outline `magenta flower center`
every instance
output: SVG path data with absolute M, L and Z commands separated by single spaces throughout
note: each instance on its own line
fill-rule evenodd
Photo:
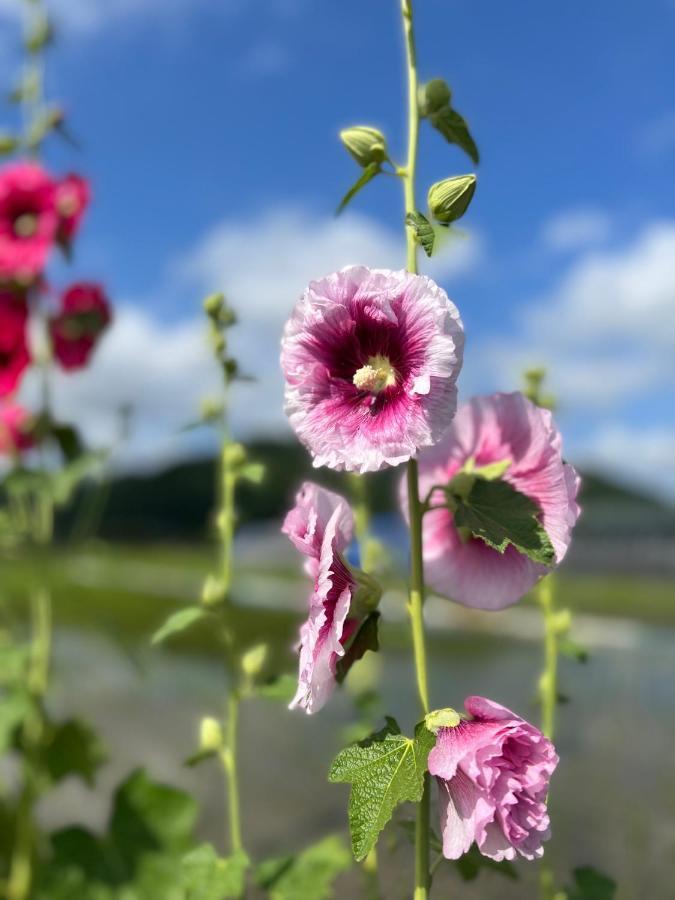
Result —
M 396 371 L 386 356 L 379 354 L 369 358 L 367 363 L 355 372 L 352 379 L 354 386 L 360 390 L 376 394 L 396 384 Z

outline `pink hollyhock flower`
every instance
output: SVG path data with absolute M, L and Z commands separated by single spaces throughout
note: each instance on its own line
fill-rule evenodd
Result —
M 55 357 L 64 370 L 76 370 L 86 365 L 101 334 L 109 324 L 112 318 L 110 304 L 101 286 L 97 284 L 83 282 L 72 285 L 61 297 L 59 313 L 50 320 L 50 333 Z
M 434 485 L 446 484 L 472 459 L 477 468 L 492 463 L 510 460 L 502 479 L 537 503 L 541 510 L 541 522 L 554 548 L 556 565 L 562 561 L 570 544 L 572 529 L 581 511 L 576 501 L 580 480 L 574 468 L 562 460 L 561 437 L 548 410 L 538 407 L 520 393 L 498 394 L 475 398 L 460 408 L 447 434 L 437 446 L 419 455 L 420 491 L 423 498 Z M 510 545 L 502 554 L 477 538 L 459 534 L 451 513 L 447 506 L 425 514 L 423 528 L 425 572 L 427 583 L 438 593 L 469 607 L 496 610 L 514 604 L 550 570 L 547 566 L 534 562 Z M 443 502 L 438 492 L 432 501 Z M 405 506 L 405 492 L 402 484 L 402 498 Z
M 14 392 L 17 388 L 24 372 L 30 362 L 30 356 L 27 343 L 27 331 L 28 311 L 25 298 L 12 292 L 0 290 L 0 397 L 4 397 Z
M 292 426 L 314 457 L 314 465 L 364 472 L 405 462 L 420 449 L 435 444 L 452 420 L 456 406 L 456 381 L 462 363 L 463 329 L 458 311 L 442 289 L 427 277 L 401 271 L 375 270 L 354 266 L 311 283 L 296 306 L 283 334 L 281 359 L 286 382 L 286 410 Z
M 64 177 L 56 186 L 56 206 L 59 216 L 58 233 L 61 240 L 68 244 L 72 241 L 78 231 L 82 219 L 89 205 L 91 197 L 89 182 L 81 176 L 71 173 Z
M 55 203 L 55 184 L 49 174 L 36 163 L 22 162 L 6 166 L 0 173 L 0 279 L 26 284 L 34 280 L 43 270 L 56 236 L 58 225 L 58 216 Z
M 315 581 L 309 604 L 309 617 L 300 630 L 299 688 L 289 708 L 301 707 L 309 714 L 316 712 L 326 703 L 336 683 L 336 668 L 339 658 L 345 655 L 345 646 L 359 626 L 363 616 L 351 606 L 360 585 L 355 575 L 346 564 L 342 555 L 352 538 L 354 524 L 351 510 L 347 502 L 340 496 L 312 483 L 304 483 L 297 496 L 295 507 L 287 515 L 282 530 L 307 558 L 306 570 Z
M 14 454 L 32 448 L 35 444 L 35 439 L 30 429 L 31 421 L 31 415 L 26 409 L 16 404 L 0 405 L 0 454 Z
M 542 843 L 550 837 L 550 826 L 546 803 L 549 781 L 559 761 L 554 746 L 539 730 L 507 709 L 487 699 L 475 696 L 465 699 L 465 708 L 472 718 L 450 728 L 441 728 L 428 760 L 429 772 L 437 778 L 440 795 L 440 810 L 444 857 L 456 860 L 469 850 L 474 840 L 483 855 L 497 861 L 515 859 L 517 854 L 529 860 L 543 856 Z

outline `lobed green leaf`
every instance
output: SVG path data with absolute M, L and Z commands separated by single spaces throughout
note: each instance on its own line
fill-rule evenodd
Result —
M 356 860 L 363 860 L 374 846 L 380 833 L 390 819 L 396 806 L 406 801 L 419 802 L 422 796 L 428 755 L 435 742 L 435 738 L 422 723 L 417 726 L 414 739 L 402 735 L 396 721 L 388 717 L 386 726 L 369 738 L 342 750 L 334 760 L 329 773 L 329 780 L 334 783 L 350 783 L 349 818 L 353 852 Z
M 435 232 L 433 226 L 429 221 L 422 213 L 417 211 L 406 214 L 405 223 L 414 230 L 416 241 L 423 249 L 427 257 L 431 257 L 434 248 L 435 238 Z

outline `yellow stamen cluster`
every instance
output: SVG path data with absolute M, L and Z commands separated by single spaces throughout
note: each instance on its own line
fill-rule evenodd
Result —
M 377 394 L 396 383 L 396 372 L 388 359 L 380 354 L 370 358 L 367 364 L 358 369 L 353 376 L 353 384 L 360 390 Z

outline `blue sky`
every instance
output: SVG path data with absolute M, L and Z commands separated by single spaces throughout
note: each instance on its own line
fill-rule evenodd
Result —
M 332 218 L 337 200 L 359 172 L 335 137 L 341 126 L 367 122 L 384 130 L 394 155 L 402 155 L 404 129 L 402 46 L 396 0 L 162 0 L 53 0 L 61 34 L 49 60 L 49 91 L 65 103 L 83 152 L 53 147 L 49 158 L 56 169 L 79 167 L 93 179 L 96 200 L 78 251 L 74 273 L 103 277 L 120 304 L 117 327 L 104 344 L 88 382 L 70 378 L 58 386 L 63 409 L 85 411 L 93 438 L 105 440 L 114 405 L 132 399 L 140 411 L 128 462 L 150 464 L 192 448 L 170 436 L 215 379 L 202 345 L 198 303 L 206 290 L 225 289 L 243 320 L 237 347 L 260 384 L 242 390 L 234 421 L 243 434 L 283 428 L 275 345 L 282 322 L 306 279 L 350 262 L 396 266 L 403 263 L 400 188 L 384 177 L 366 189 L 343 220 Z M 417 0 L 420 76 L 448 78 L 457 108 L 469 120 L 482 152 L 478 191 L 463 226 L 470 234 L 430 268 L 460 307 L 468 333 L 462 392 L 517 388 L 519 369 L 526 363 L 548 361 L 570 456 L 675 495 L 675 130 L 675 1 L 665 0 L 551 4 L 524 0 L 512 3 Z M 426 127 L 421 137 L 420 206 L 431 181 L 472 170 L 470 161 Z M 13 47 L 18 0 L 0 0 L 3 47 Z

